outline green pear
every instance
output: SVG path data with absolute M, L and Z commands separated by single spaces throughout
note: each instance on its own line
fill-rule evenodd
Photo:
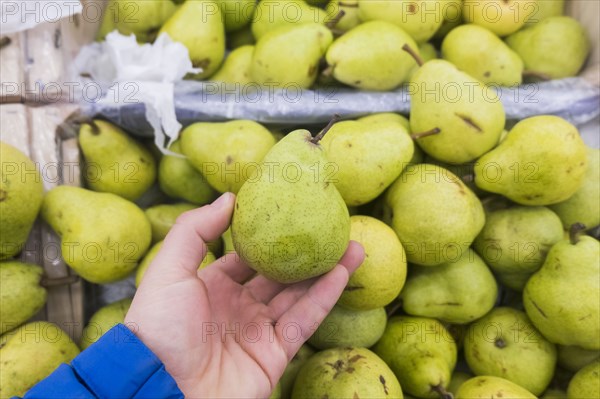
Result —
M 223 18 L 224 27 L 226 32 L 238 31 L 246 26 L 251 22 L 256 6 L 256 0 L 215 0 L 219 7 Z
M 279 385 L 281 386 L 281 398 L 286 399 L 290 398 L 295 380 L 301 368 L 306 362 L 315 352 L 308 344 L 303 344 L 298 351 L 287 365 L 279 381 Z
M 498 289 L 494 276 L 480 257 L 469 248 L 458 260 L 449 262 L 433 267 L 411 266 L 408 278 L 400 296 L 404 311 L 411 315 L 435 318 L 444 322 L 461 324 L 470 322 L 483 316 L 492 309 L 497 299 Z
M 138 287 L 141 283 L 144 275 L 146 271 L 160 250 L 162 246 L 163 241 L 159 241 L 151 247 L 149 251 L 145 255 L 139 264 L 135 274 L 135 286 Z M 213 263 L 216 259 L 215 255 L 208 249 L 204 258 L 198 268 L 198 270 L 202 269 Z
M 596 360 L 600 359 L 600 350 L 589 350 L 581 348 L 577 346 L 569 346 L 557 345 L 558 353 L 558 365 L 564 369 L 572 372 L 576 372 Z
M 452 64 L 444 60 L 429 60 L 413 76 L 409 85 L 411 113 L 410 118 L 411 132 L 421 137 L 416 140 L 419 146 L 428 154 L 441 161 L 456 164 L 463 164 L 478 158 L 496 146 L 505 124 L 505 114 L 503 106 L 495 92 L 473 77 L 459 70 Z
M 451 335 L 441 323 L 434 319 L 404 316 L 396 316 L 389 319 L 386 329 L 382 337 L 373 349 L 390 367 L 398 379 L 403 391 L 420 398 L 437 398 L 441 396 L 447 399 L 447 389 L 457 358 L 457 347 Z
M 534 4 L 534 6 L 527 6 L 528 17 L 525 23 L 526 26 L 530 26 L 540 22 L 550 17 L 558 16 L 562 16 L 564 14 L 565 0 L 537 0 Z
M 463 0 L 462 18 L 468 23 L 473 23 L 481 26 L 489 30 L 500 37 L 506 36 L 519 30 L 524 25 L 526 20 L 534 9 L 535 5 L 529 0 L 488 0 L 484 2 L 477 0 Z
M 484 225 L 485 215 L 480 201 L 459 178 L 444 168 L 429 164 L 410 165 L 387 191 L 386 202 L 392 213 L 392 227 L 402 242 L 409 262 L 425 266 L 433 266 L 459 259 L 467 250 Z
M 212 81 L 222 82 L 228 84 L 243 86 L 251 83 L 250 70 L 254 49 L 254 45 L 245 45 L 235 49 L 229 54 L 220 68 L 210 79 Z
M 337 347 L 363 347 L 367 348 L 375 344 L 380 338 L 385 330 L 387 319 L 386 311 L 383 307 L 370 310 L 350 310 L 338 305 L 334 307 L 309 339 L 308 343 L 318 349 L 325 349 Z
M 365 348 L 344 347 L 328 349 L 311 356 L 300 370 L 296 379 L 291 396 L 292 399 L 313 398 L 385 398 L 403 399 L 402 391 L 397 379 L 391 370 L 377 355 Z
M 425 62 L 438 58 L 438 53 L 433 44 L 429 43 L 421 43 L 418 47 L 418 52 L 420 55 L 422 61 Z M 419 65 L 414 65 L 409 74 L 408 82 L 410 81 L 419 68 Z
M 274 139 L 269 130 L 256 122 L 248 120 L 235 120 L 227 122 L 200 122 L 192 124 L 183 130 L 181 134 L 181 148 L 191 164 L 202 174 L 213 188 L 222 193 L 229 191 L 235 193 L 239 191 L 245 181 L 258 171 L 259 163 L 275 143 Z
M 394 113 L 376 113 L 358 119 L 358 121 L 368 123 L 373 126 L 377 124 L 382 123 L 386 124 L 389 122 L 395 122 L 401 124 L 405 128 L 406 132 L 410 135 L 410 124 L 409 120 L 405 117 L 401 115 Z M 414 149 L 413 155 L 407 164 L 414 164 L 423 163 L 424 154 L 422 150 L 417 145 L 413 145 Z
M 545 207 L 535 207 L 516 206 L 506 209 L 500 209 L 487 213 L 484 227 L 473 243 L 474 248 L 497 275 L 502 283 L 513 290 L 522 291 L 528 278 L 541 267 L 549 250 L 554 244 L 563 239 L 563 231 L 561 222 L 557 215 Z
M 158 171 L 158 179 L 161 190 L 170 197 L 181 199 L 199 205 L 207 204 L 217 197 L 217 193 L 208 183 L 206 178 L 199 172 L 198 172 L 188 160 L 182 156 L 168 155 L 164 155 L 160 161 Z M 180 142 L 179 140 L 170 145 L 169 150 L 177 154 L 181 154 Z
M 436 49 L 433 44 L 429 43 L 423 43 L 419 45 L 419 52 L 424 62 L 438 58 L 438 54 Z
M 599 398 L 600 396 L 600 360 L 592 363 L 578 371 L 574 376 L 568 385 L 567 394 L 568 399 Z
M 79 144 L 85 163 L 85 170 L 84 177 L 88 187 L 95 191 L 115 194 L 132 201 L 139 199 L 152 185 L 156 179 L 157 171 L 156 162 L 150 151 L 142 144 L 134 139 L 117 126 L 103 120 L 94 120 L 89 123 L 82 124 L 79 133 Z
M 498 307 L 482 318 L 471 325 L 464 343 L 465 358 L 470 369 L 477 375 L 494 376 L 503 378 L 521 386 L 537 396 L 544 392 L 552 379 L 557 359 L 557 354 L 555 345 L 547 341 L 535 328 L 524 312 L 506 307 Z
M 567 200 L 582 186 L 588 165 L 586 147 L 576 127 L 560 117 L 548 115 L 530 117 L 521 121 L 512 128 L 504 141 L 497 147 L 480 158 L 475 166 L 475 182 L 478 187 L 486 191 L 500 194 L 507 197 L 513 201 L 525 205 L 549 205 Z
M 128 0 L 110 0 L 106 6 L 102 22 L 100 31 L 97 36 L 98 40 L 104 40 L 105 36 L 116 28 L 122 35 L 129 35 L 134 34 L 138 42 L 143 43 L 153 41 L 161 27 L 176 10 L 178 8 L 172 0 L 160 1 Z
M 536 327 L 549 341 L 562 345 L 573 345 L 592 350 L 600 350 L 600 243 L 594 238 L 587 236 L 578 237 L 577 228 L 572 228 L 570 240 L 561 240 L 551 248 L 541 269 L 528 280 L 523 293 L 524 306 L 528 316 Z
M 269 397 L 269 399 L 281 399 L 282 397 L 281 389 L 281 384 L 278 382 Z
M 591 47 L 585 28 L 575 19 L 565 16 L 556 16 L 547 18 L 531 27 L 521 30 L 506 38 L 506 43 L 522 58 L 526 71 L 545 79 L 558 79 L 577 75 L 584 63 L 590 51 Z
M 107 283 L 125 278 L 136 266 L 137 262 L 144 254 L 151 244 L 151 227 L 143 211 L 133 203 L 113 194 L 96 192 L 77 187 L 59 186 L 49 191 L 44 200 L 41 213 L 43 218 L 61 238 L 61 252 L 66 263 L 71 267 L 85 280 L 95 283 Z
M 177 204 L 163 204 L 150 207 L 145 210 L 146 217 L 150 223 L 152 231 L 152 242 L 155 243 L 164 239 L 171 228 L 175 223 L 178 217 L 185 212 L 195 209 L 196 205 L 185 203 L 179 203 Z
M 452 374 L 450 382 L 448 385 L 448 392 L 453 393 L 457 392 L 460 387 L 463 383 L 472 378 L 473 378 L 473 374 L 464 372 L 458 371 L 454 371 Z
M 405 283 L 406 275 L 406 256 L 401 243 L 393 230 L 382 222 L 372 217 L 355 215 L 350 217 L 350 239 L 358 242 L 363 246 L 365 253 L 365 258 L 360 268 L 351 275 L 346 287 L 338 301 L 338 304 L 351 309 L 362 310 L 376 309 L 388 305 L 397 297 Z
M 250 26 L 247 26 L 237 31 L 228 33 L 226 37 L 226 42 L 227 46 L 231 51 L 239 47 L 247 45 L 255 45 L 256 41 L 252 33 Z
M 336 80 L 350 86 L 365 90 L 385 91 L 394 89 L 407 80 L 411 71 L 416 63 L 409 53 L 403 49 L 406 45 L 418 54 L 418 47 L 414 40 L 401 28 L 389 22 L 383 21 L 371 21 L 360 24 L 335 40 L 327 51 L 326 59 L 330 72 Z
M 491 376 L 477 376 L 463 383 L 456 393 L 455 398 L 460 399 L 504 399 L 508 398 L 513 399 L 537 399 L 537 397 L 522 387 L 508 380 L 502 378 Z
M 6 261 L 0 263 L 0 335 L 19 326 L 36 314 L 46 304 L 47 293 L 45 288 L 40 285 L 43 273 L 43 269 L 36 265 L 23 263 L 18 261 Z
M 433 164 L 439 166 L 448 170 L 461 179 L 461 181 L 479 197 L 485 197 L 488 193 L 478 188 L 473 181 L 475 161 L 468 162 L 463 164 L 453 164 L 445 162 L 440 161 L 428 155 L 424 155 L 422 163 Z
M 444 20 L 443 15 L 443 1 L 439 0 L 424 0 L 417 2 L 412 2 L 408 0 L 358 0 L 358 16 L 363 21 L 381 20 L 396 24 L 407 32 L 413 39 L 419 43 L 423 43 L 429 40 L 439 28 Z
M 210 77 L 220 66 L 225 54 L 225 31 L 219 5 L 215 1 L 205 0 L 196 0 L 192 1 L 185 1 L 160 29 L 159 34 L 167 33 L 172 40 L 181 43 L 188 49 L 190 58 L 194 67 L 203 69 L 202 71 L 194 75 L 194 78 L 201 79 Z
M 433 38 L 442 40 L 446 35 L 456 27 L 461 25 L 463 21 L 462 16 L 463 0 L 446 0 L 443 4 L 443 21 L 441 26 L 435 33 Z
M 457 27 L 447 34 L 443 41 L 441 49 L 443 58 L 451 62 L 459 69 L 484 83 L 505 86 L 516 86 L 522 83 L 523 62 L 519 56 L 494 34 L 485 28 L 474 24 L 470 24 Z
M 256 177 L 246 181 L 238 193 L 231 228 L 233 242 L 237 253 L 253 269 L 271 279 L 284 283 L 296 282 L 326 273 L 336 265 L 348 246 L 350 229 L 350 220 L 348 210 L 341 196 L 331 181 L 330 166 L 318 141 L 326 131 L 326 129 L 313 139 L 307 130 L 295 130 L 287 135 L 270 150 L 264 158 Z
M 316 23 L 307 23 L 300 25 L 295 24 L 279 26 L 267 32 L 257 40 L 250 68 L 250 76 L 251 80 L 261 85 L 297 90 L 309 88 L 316 81 L 320 60 L 333 40 L 332 33 L 323 25 Z M 285 53 L 285 57 L 280 56 Z
M 564 201 L 550 206 L 550 207 L 560 218 L 566 230 L 572 225 L 578 222 L 583 224 L 590 228 L 594 227 L 600 224 L 600 205 L 597 199 L 600 198 L 600 150 L 587 147 L 588 168 L 584 176 L 582 186 L 568 199 Z
M 343 121 L 335 124 L 321 142 L 328 160 L 336 166 L 335 177 L 337 181 L 335 185 L 348 206 L 357 206 L 370 202 L 381 194 L 400 174 L 412 157 L 414 150 L 413 141 L 402 124 L 395 122 L 372 124 L 358 120 L 359 121 Z
M 162 245 L 162 240 L 156 243 L 149 249 L 141 260 L 136 270 L 135 279 L 135 284 L 136 288 L 139 287 L 145 272 L 154 259 L 158 253 Z
M 47 322 L 39 321 L 26 324 L 13 331 L 2 336 L 0 344 L 0 361 L 2 365 L 0 369 L 0 398 L 10 398 L 15 396 L 23 397 L 27 391 L 40 381 L 48 376 L 63 363 L 68 363 L 80 353 L 79 348 L 72 341 L 67 333 L 54 324 Z
M 263 36 L 279 27 L 283 27 L 298 26 L 306 24 L 324 24 L 328 17 L 328 13 L 320 8 L 312 6 L 301 0 L 283 0 L 275 2 L 265 2 L 259 1 L 254 13 L 251 26 L 252 33 L 258 42 Z
M 223 250 L 224 254 L 233 253 L 235 252 L 235 247 L 234 249 L 233 240 L 231 234 L 231 227 L 229 227 L 222 235 L 223 246 Z
M 342 32 L 346 32 L 355 27 L 361 23 L 359 16 L 359 7 L 358 9 L 359 0 L 330 0 L 326 6 L 326 10 L 330 16 L 336 16 L 343 11 L 343 15 L 336 22 L 333 27 L 334 30 Z
M 383 112 L 385 113 L 376 113 L 365 116 L 358 119 L 358 121 L 368 123 L 374 125 L 392 123 L 397 123 L 403 126 L 405 130 L 409 133 L 410 123 L 408 119 L 402 115 L 395 113 L 387 112 L 389 113 Z
M 132 302 L 132 298 L 126 298 L 102 307 L 93 314 L 86 326 L 83 330 L 80 345 L 81 349 L 85 349 L 95 342 L 117 324 L 124 322 L 127 313 Z
M 0 259 L 5 259 L 13 257 L 21 252 L 40 209 L 43 198 L 43 185 L 42 178 L 35 164 L 24 154 L 15 147 L 0 141 Z

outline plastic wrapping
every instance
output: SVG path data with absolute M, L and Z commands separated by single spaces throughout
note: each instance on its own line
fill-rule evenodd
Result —
M 183 81 L 175 85 L 175 107 L 178 121 L 185 126 L 197 121 L 214 121 L 232 119 L 252 119 L 266 124 L 291 125 L 307 125 L 327 122 L 335 114 L 351 117 L 380 112 L 394 112 L 408 114 L 410 110 L 410 95 L 407 86 L 393 92 L 369 92 L 338 88 L 327 88 L 319 90 L 269 90 L 257 91 L 252 88 L 243 88 L 237 91 L 223 90 L 223 85 L 213 82 L 201 82 Z M 540 114 L 551 114 L 560 116 L 577 125 L 584 124 L 600 115 L 600 88 L 590 84 L 581 78 L 568 78 L 560 80 L 528 84 L 513 88 L 499 88 L 498 93 L 509 120 L 517 120 Z M 103 116 L 137 135 L 150 136 L 153 130 L 145 119 L 145 109 L 142 103 L 116 106 L 110 104 L 86 103 L 82 105 L 83 112 L 91 116 Z

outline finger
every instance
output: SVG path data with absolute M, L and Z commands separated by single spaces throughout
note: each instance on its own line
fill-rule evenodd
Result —
M 241 259 L 236 253 L 229 253 L 218 259 L 207 267 L 199 271 L 198 274 L 201 278 L 205 278 L 208 280 L 213 277 L 218 273 L 222 273 L 226 275 L 235 282 L 242 284 L 254 276 L 257 273 L 244 262 Z
M 286 311 L 300 299 L 315 282 L 318 278 L 314 278 L 289 286 L 277 294 L 268 305 L 272 317 L 276 320 L 280 318 L 282 314 Z M 344 255 L 339 263 L 348 269 L 348 274 L 351 275 L 362 262 L 364 258 L 364 251 L 361 245 L 354 241 L 351 241 Z
M 171 266 L 171 272 L 173 267 L 177 267 L 186 272 L 196 274 L 199 265 L 205 257 L 207 250 L 205 242 L 212 241 L 219 237 L 229 226 L 234 204 L 235 196 L 230 193 L 225 193 L 211 204 L 182 214 L 177 218 L 176 222 L 167 235 L 154 263 Z
M 299 348 L 311 335 L 331 310 L 339 298 L 348 281 L 351 272 L 357 268 L 364 258 L 364 252 L 360 245 L 351 244 L 343 260 L 348 264 L 339 264 L 332 270 L 315 281 L 299 299 L 296 303 L 283 313 L 275 327 L 275 331 L 289 359 L 296 353 Z
M 269 279 L 264 276 L 257 275 L 248 282 L 245 286 L 257 301 L 261 302 L 266 304 L 274 298 L 278 294 L 290 285 L 277 282 Z

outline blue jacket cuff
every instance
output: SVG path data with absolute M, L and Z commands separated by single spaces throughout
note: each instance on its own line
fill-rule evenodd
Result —
M 171 399 L 184 397 L 174 380 L 165 369 L 159 358 L 125 326 L 120 324 L 110 330 L 73 360 L 70 367 L 66 365 L 62 365 L 49 377 L 41 382 L 26 394 L 24 398 L 89 398 L 93 397 L 102 398 L 160 398 Z

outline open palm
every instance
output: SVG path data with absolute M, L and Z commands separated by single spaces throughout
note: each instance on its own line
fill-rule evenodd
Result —
M 290 360 L 335 304 L 352 273 L 362 261 L 364 254 L 359 244 L 352 242 L 338 265 L 324 276 L 291 285 L 279 284 L 256 274 L 234 254 L 226 255 L 198 273 L 197 268 L 207 251 L 205 242 L 217 239 L 229 225 L 235 199 L 233 194 L 225 194 L 214 203 L 182 215 L 167 236 L 161 250 L 146 273 L 126 318 L 126 324 L 162 361 L 186 397 L 267 398 Z

